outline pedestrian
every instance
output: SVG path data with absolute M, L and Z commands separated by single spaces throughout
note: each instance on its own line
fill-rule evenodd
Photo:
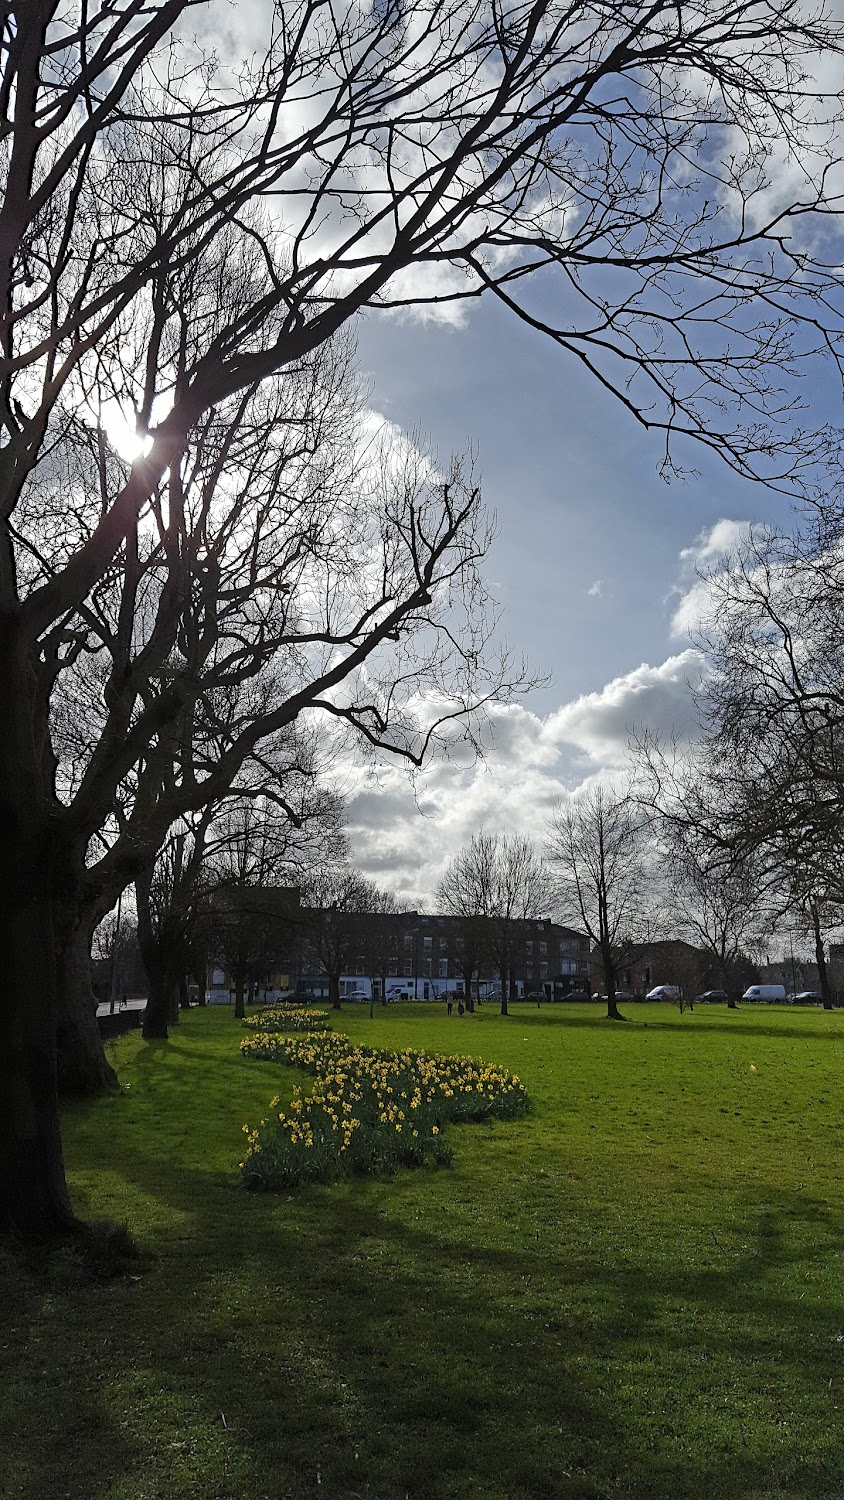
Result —
M 450 1016 L 452 1015 L 453 1005 L 453 996 L 450 991 L 447 995 L 447 1015 Z
M 462 1017 L 465 1009 L 463 999 L 461 998 L 458 1003 L 458 1015 Z

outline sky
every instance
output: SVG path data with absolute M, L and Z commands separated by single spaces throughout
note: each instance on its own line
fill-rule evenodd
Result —
M 348 826 L 354 862 L 366 875 L 392 890 L 401 903 L 434 910 L 436 885 L 448 861 L 476 830 L 521 832 L 541 842 L 549 816 L 561 797 L 622 762 L 633 724 L 688 735 L 694 726 L 690 686 L 700 679 L 701 659 L 691 639 L 701 589 L 699 571 L 736 543 L 750 522 L 792 523 L 786 500 L 740 479 L 704 452 L 682 455 L 698 476 L 668 484 L 657 473 L 662 447 L 614 399 L 576 371 L 559 350 L 489 300 L 468 308 L 463 327 L 373 315 L 359 328 L 358 362 L 374 409 L 407 432 L 421 430 L 441 456 L 473 446 L 481 473 L 485 504 L 497 513 L 498 533 L 485 571 L 502 611 L 502 635 L 549 682 L 494 716 L 494 746 L 482 764 L 436 765 L 414 779 L 385 763 L 348 788 Z
M 690 639 L 702 591 L 697 569 L 713 563 L 754 522 L 793 523 L 786 501 L 768 490 L 740 480 L 708 452 L 680 448 L 674 456 L 694 475 L 667 485 L 658 473 L 662 440 L 643 431 L 622 405 L 540 334 L 525 327 L 488 296 L 424 320 L 375 312 L 358 325 L 358 360 L 373 411 L 409 435 L 420 431 L 442 458 L 472 448 L 482 477 L 485 504 L 498 515 L 498 534 L 485 569 L 492 593 L 501 606 L 501 634 L 546 682 L 517 703 L 494 711 L 494 744 L 483 762 L 436 764 L 414 778 L 388 762 L 343 776 L 353 860 L 362 871 L 393 891 L 403 905 L 434 909 L 437 882 L 449 860 L 476 830 L 519 831 L 539 840 L 558 801 L 601 773 L 619 768 L 633 725 L 693 734 L 691 691 L 703 664 Z M 265 0 L 248 7 L 208 7 L 224 58 L 260 44 L 269 10 Z M 764 205 L 798 190 L 785 144 L 772 162 Z M 838 88 L 839 60 L 822 59 L 816 82 Z

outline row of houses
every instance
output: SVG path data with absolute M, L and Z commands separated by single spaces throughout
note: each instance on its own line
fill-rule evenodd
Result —
M 495 942 L 495 924 L 476 919 L 414 910 L 394 913 L 327 912 L 302 905 L 295 887 L 242 893 L 237 910 L 243 913 L 245 900 L 254 904 L 247 912 L 248 941 L 222 943 L 206 974 L 208 1003 L 228 1003 L 239 986 L 253 999 L 270 1001 L 292 991 L 306 998 L 329 999 L 332 974 L 340 1000 L 433 1000 L 449 994 L 464 995 L 469 984 L 479 999 L 501 998 L 500 941 Z M 513 999 L 531 997 L 554 1001 L 606 991 L 600 959 L 585 934 L 546 918 L 511 922 L 507 940 L 508 995 Z M 618 976 L 619 990 L 640 997 L 659 984 L 678 985 L 687 996 L 722 983 L 706 953 L 678 939 L 633 946 Z M 750 967 L 735 979 L 741 988 L 759 978 Z
M 467 988 L 466 919 L 446 914 L 430 914 L 414 910 L 395 913 L 336 913 L 343 923 L 339 993 L 341 999 L 434 999 L 450 993 L 461 996 Z M 299 904 L 298 892 L 264 893 L 263 904 L 267 914 L 277 905 L 278 917 L 267 916 L 265 944 L 268 961 L 262 967 L 255 942 L 247 985 L 253 998 L 271 1000 L 291 990 L 306 997 L 328 998 L 330 978 L 318 934 L 318 920 L 326 914 Z M 553 1000 L 588 991 L 590 983 L 589 937 L 546 918 L 512 922 L 509 935 L 510 994 L 519 998 L 529 994 Z M 208 1003 L 228 1003 L 239 978 L 231 952 L 213 954 L 207 976 Z M 472 989 L 481 999 L 500 996 L 501 978 L 491 952 L 485 952 L 481 933 L 476 964 L 472 965 Z

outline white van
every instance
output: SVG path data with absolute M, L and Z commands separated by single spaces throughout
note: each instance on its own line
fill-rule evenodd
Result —
M 783 985 L 770 984 L 772 985 L 750 985 L 741 998 L 745 1001 L 767 1002 L 782 1003 L 786 1001 L 785 989 Z
M 679 1001 L 680 995 L 680 987 L 671 985 L 659 985 L 646 994 L 646 1000 L 651 1001 L 669 1001 L 675 1003 Z

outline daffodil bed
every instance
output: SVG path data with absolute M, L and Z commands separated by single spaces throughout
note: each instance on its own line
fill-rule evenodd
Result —
M 265 1007 L 244 1019 L 243 1024 L 251 1030 L 257 1030 L 263 1032 L 305 1032 L 312 1033 L 330 1029 L 330 1020 L 324 1011 L 311 1007 L 291 1007 L 283 1003 L 277 1003 Z
M 326 1181 L 353 1173 L 382 1174 L 403 1165 L 448 1164 L 453 1154 L 441 1135 L 446 1122 L 514 1118 L 527 1112 L 530 1100 L 520 1079 L 499 1066 L 463 1056 L 441 1056 L 405 1049 L 396 1052 L 356 1046 L 343 1035 L 312 1033 L 298 1038 L 266 1032 L 242 1040 L 241 1051 L 247 1056 L 296 1066 L 315 1074 L 316 1082 L 307 1095 L 297 1085 L 287 1112 L 279 1111 L 279 1098 L 272 1100 L 270 1116 L 254 1128 L 244 1126 L 248 1143 L 241 1169 L 244 1182 L 251 1188 L 285 1189 L 309 1181 Z

